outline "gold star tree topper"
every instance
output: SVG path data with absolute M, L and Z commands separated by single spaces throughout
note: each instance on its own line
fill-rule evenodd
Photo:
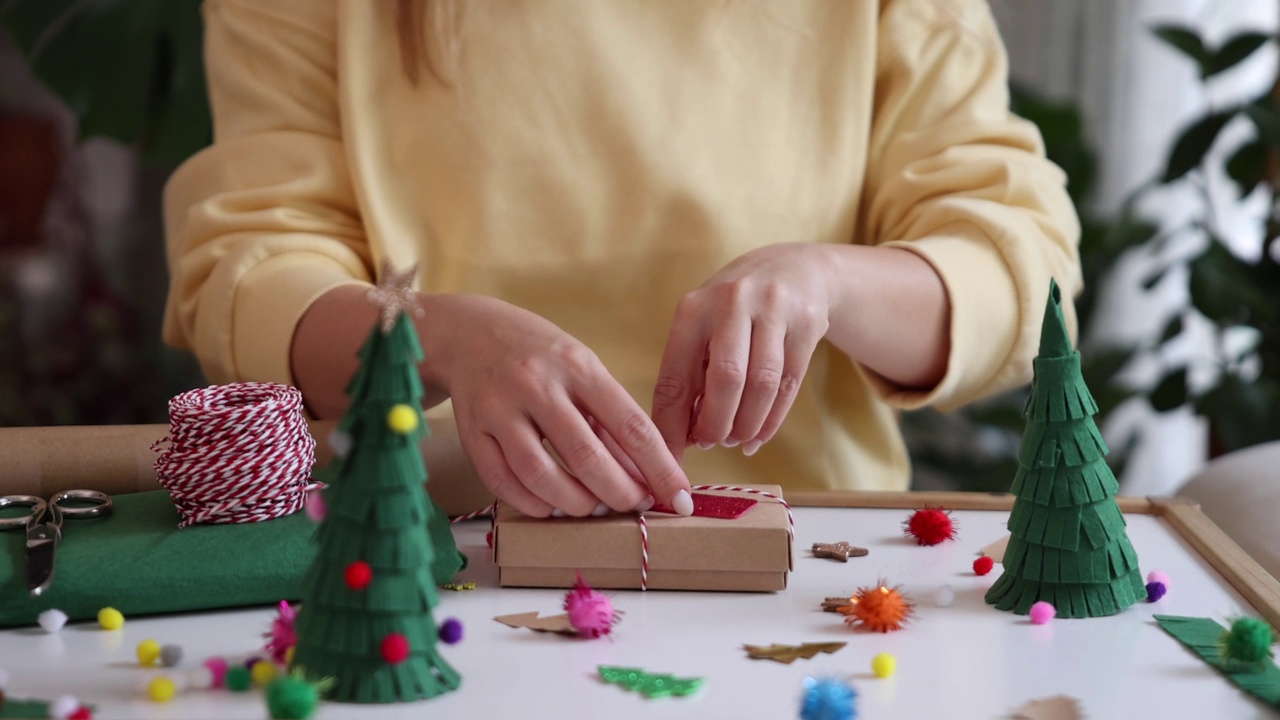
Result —
M 393 328 L 401 312 L 406 312 L 416 316 L 423 312 L 418 302 L 417 294 L 411 287 L 417 271 L 417 263 L 402 271 L 397 271 L 390 261 L 384 261 L 380 281 L 376 286 L 368 291 L 367 297 L 370 302 L 379 307 L 381 328 L 384 333 L 389 333 Z

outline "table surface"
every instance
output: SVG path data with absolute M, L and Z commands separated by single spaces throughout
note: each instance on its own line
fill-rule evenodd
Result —
M 1129 515 L 1129 532 L 1145 572 L 1161 568 L 1172 578 L 1169 594 L 1159 603 L 1138 605 L 1113 618 L 1057 620 L 1043 627 L 986 606 L 982 594 L 1000 573 L 976 577 L 970 565 L 981 547 L 1005 535 L 1006 512 L 956 511 L 960 538 L 936 547 L 917 547 L 901 535 L 902 510 L 797 508 L 794 568 L 787 591 L 771 594 L 612 591 L 615 606 L 625 613 L 612 638 L 588 640 L 507 628 L 491 618 L 516 612 L 558 613 L 563 591 L 498 588 L 484 539 L 486 521 L 454 526 L 459 545 L 473 561 L 458 580 L 478 582 L 477 591 L 442 592 L 436 620 L 457 616 L 465 625 L 466 638 L 457 646 L 442 646 L 444 656 L 464 675 L 460 690 L 424 703 L 381 706 L 322 704 L 316 718 L 407 718 L 439 713 L 438 717 L 796 718 L 804 677 L 850 676 L 858 694 L 858 718 L 1002 718 L 1029 700 L 1065 693 L 1080 700 L 1088 717 L 1268 718 L 1271 711 L 1241 693 L 1155 626 L 1152 614 L 1197 615 L 1222 620 L 1248 611 L 1246 603 L 1162 521 L 1152 516 Z M 260 691 L 186 690 L 168 704 L 150 703 L 138 688 L 155 670 L 139 668 L 133 658 L 137 643 L 147 638 L 184 647 L 187 668 L 214 654 L 240 660 L 257 653 L 275 610 L 264 609 L 130 619 L 121 631 L 106 632 L 91 624 L 70 625 L 55 635 L 34 628 L 0 632 L 0 665 L 11 671 L 8 696 L 49 698 L 68 693 L 97 706 L 96 718 L 262 719 L 268 715 Z M 847 594 L 882 578 L 903 588 L 918 604 L 916 620 L 899 633 L 875 634 L 848 630 L 839 616 L 818 609 L 823 597 Z M 707 679 L 695 697 L 649 700 L 596 679 L 598 665 L 620 665 Z M 787 665 L 746 658 L 742 644 L 847 641 L 841 651 Z M 811 557 L 810 544 L 839 540 L 871 548 L 870 556 L 843 563 Z M 897 656 L 896 676 L 877 680 L 870 672 L 871 657 L 884 651 Z M 955 604 L 939 608 L 933 598 L 944 584 L 955 589 Z

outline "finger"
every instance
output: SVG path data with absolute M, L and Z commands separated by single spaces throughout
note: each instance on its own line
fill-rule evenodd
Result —
M 593 431 L 613 456 L 626 473 L 637 483 L 643 484 L 643 476 L 632 460 L 616 442 L 593 417 L 588 417 L 588 423 Z
M 748 316 L 736 314 L 721 322 L 715 330 L 709 344 L 702 403 L 698 420 L 692 431 L 695 440 L 705 443 L 724 443 L 729 446 L 737 445 L 734 441 L 726 442 L 729 438 L 744 389 L 751 342 L 751 322 Z
M 582 413 L 566 397 L 551 401 L 541 413 L 535 413 L 534 419 L 553 448 L 573 476 L 600 501 L 615 511 L 624 512 L 634 510 L 648 495 L 627 474 L 590 427 Z M 592 510 L 597 514 L 603 514 L 604 508 L 597 507 Z
M 541 435 L 531 423 L 513 423 L 502 433 L 495 435 L 500 445 L 508 466 L 522 485 L 540 499 L 566 514 L 578 517 L 590 515 L 599 504 L 599 500 L 558 464 L 542 444 Z
M 775 435 L 793 404 L 800 388 L 810 360 L 821 336 L 812 338 L 807 334 L 789 332 L 784 343 L 784 364 L 777 394 L 773 405 L 759 433 L 751 446 L 757 448 Z
M 706 338 L 699 328 L 700 321 L 687 302 L 683 302 L 676 312 L 665 348 L 653 394 L 652 419 L 676 461 L 681 463 L 685 448 L 690 438 L 694 403 L 701 396 L 703 375 L 701 368 L 706 349 Z
M 598 382 L 587 397 L 576 398 L 616 442 L 619 447 L 634 463 L 652 499 L 679 509 L 686 508 L 691 512 L 690 485 L 686 475 L 656 426 L 627 392 L 605 375 L 609 382 Z M 683 435 L 681 433 L 679 446 L 683 449 Z M 676 500 L 679 493 L 684 493 L 683 500 Z
M 730 436 L 731 441 L 746 442 L 752 440 L 758 436 L 769 413 L 775 404 L 785 362 L 784 352 L 785 328 L 779 323 L 758 321 L 753 324 L 749 358 L 744 388 Z
M 498 443 L 494 438 L 486 433 L 480 433 L 471 441 L 463 441 L 464 448 L 485 485 L 495 496 L 511 505 L 524 514 L 533 517 L 546 517 L 554 510 L 553 506 L 538 498 L 521 483 L 509 467 Z

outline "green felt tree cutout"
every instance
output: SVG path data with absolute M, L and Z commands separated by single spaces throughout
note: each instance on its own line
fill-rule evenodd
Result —
M 1227 629 L 1210 618 L 1154 615 L 1158 625 L 1242 690 L 1272 706 L 1280 706 L 1280 668 L 1267 656 L 1252 664 L 1226 662 L 1221 655 Z
M 437 652 L 438 631 L 432 612 L 438 601 L 436 584 L 449 581 L 463 564 L 445 516 L 424 492 L 427 475 L 418 444 L 427 429 L 421 415 L 422 388 L 416 367 L 422 358 L 419 340 L 405 309 L 411 309 L 405 276 L 387 272 L 392 282 L 370 293 L 382 309 L 382 320 L 359 351 L 361 366 L 346 389 L 353 403 L 339 424 L 341 455 L 324 494 L 328 510 L 316 533 L 320 549 L 304 580 L 304 594 L 296 622 L 297 642 L 292 664 L 313 681 L 332 678 L 326 697 L 345 702 L 374 703 L 420 700 L 458 688 L 460 676 Z
M 690 695 L 698 691 L 704 683 L 704 678 L 679 678 L 673 675 L 647 673 L 643 669 L 600 665 L 598 671 L 602 681 L 621 686 L 649 698 L 672 696 L 682 697 Z
M 1024 414 L 1027 422 L 1018 457 L 1019 468 L 1011 490 L 1017 496 L 1008 523 L 1011 536 L 1003 561 L 1003 574 L 986 594 L 986 601 L 1000 609 L 1026 615 L 1037 600 L 1051 603 L 1061 618 L 1097 617 L 1118 613 L 1146 596 L 1136 554 L 1126 534 L 1124 519 L 1113 498 L 1119 486 L 1106 461 L 1107 447 L 1093 419 L 1097 406 L 1082 378 L 1079 354 L 1071 345 L 1061 307 L 1061 295 L 1056 283 L 1052 283 L 1043 323 L 1038 356 L 1034 361 L 1034 381 Z

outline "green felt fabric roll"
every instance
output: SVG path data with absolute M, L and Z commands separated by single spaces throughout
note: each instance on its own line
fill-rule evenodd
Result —
M 94 619 L 101 608 L 111 606 L 129 616 L 274 604 L 282 600 L 297 600 L 301 594 L 301 582 L 315 554 L 315 524 L 301 513 L 260 523 L 201 525 L 178 529 L 179 516 L 166 490 L 114 496 L 114 513 L 106 518 L 66 519 L 51 587 L 40 597 L 32 597 L 26 587 L 24 535 L 21 531 L 0 533 L 5 552 L 0 553 L 0 627 L 34 625 L 41 611 L 56 607 L 74 621 Z M 457 564 L 436 582 L 448 582 L 465 561 L 459 552 Z

